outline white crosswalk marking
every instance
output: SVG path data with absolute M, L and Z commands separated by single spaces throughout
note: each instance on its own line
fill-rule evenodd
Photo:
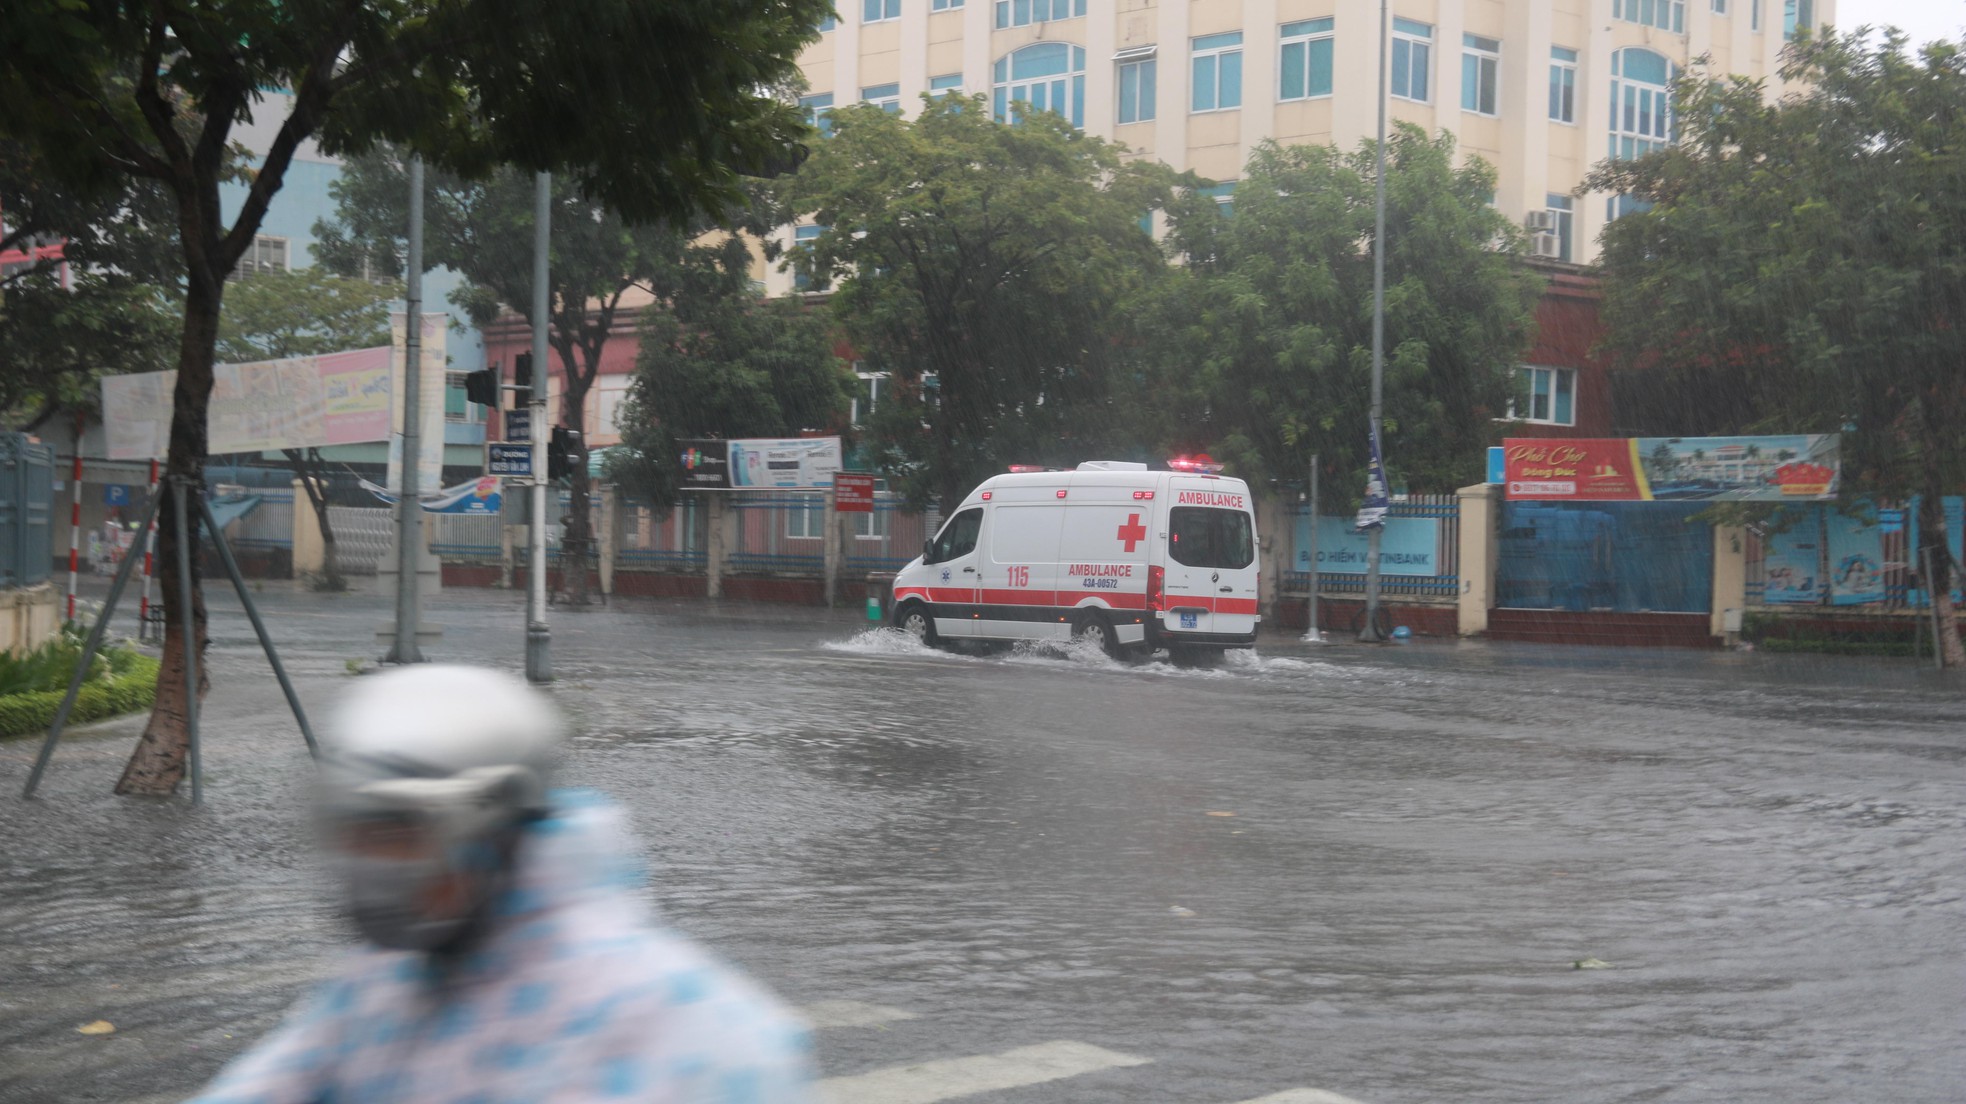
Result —
M 928 1104 L 983 1093 L 1043 1083 L 1109 1069 L 1148 1064 L 1149 1060 L 1078 1042 L 1061 1040 L 1012 1049 L 998 1054 L 932 1061 L 872 1071 L 865 1074 L 828 1078 L 821 1082 L 821 1098 L 831 1104 Z
M 1328 1091 L 1311 1088 L 1297 1088 L 1242 1102 L 1242 1104 L 1362 1104 L 1352 1098 Z
M 848 1000 L 825 1000 L 801 1007 L 798 1011 L 814 1029 L 824 1029 L 868 1027 L 916 1019 L 915 1013 L 895 1008 Z

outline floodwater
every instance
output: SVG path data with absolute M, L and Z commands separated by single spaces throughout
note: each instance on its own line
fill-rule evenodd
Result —
M 826 1077 L 998 1054 L 995 1083 L 955 1061 L 940 1092 L 982 1103 L 1246 1100 L 1311 1088 L 1362 1101 L 1959 1101 L 1966 1082 L 1966 691 L 1904 662 L 1421 643 L 1388 649 L 1278 641 L 1205 670 L 1047 649 L 955 656 L 812 610 L 649 602 L 553 617 L 557 695 L 578 721 L 567 775 L 625 801 L 648 848 L 662 912 L 815 1014 Z M 66 741 L 37 802 L 18 800 L 34 743 L 0 745 L 0 1102 L 179 1100 L 270 1025 L 346 939 L 318 880 L 301 814 L 307 761 L 240 616 L 221 612 L 206 742 L 206 807 L 108 796 L 136 725 L 112 721 Z M 318 724 L 389 607 L 384 597 L 295 594 L 270 586 L 264 600 Z M 448 635 L 434 656 L 517 667 L 524 633 L 516 594 L 447 591 L 432 605 Z M 1000 1069 L 1070 1043 L 1131 1059 L 1006 1080 Z M 93 1038 L 74 1029 L 101 1018 L 117 1032 Z

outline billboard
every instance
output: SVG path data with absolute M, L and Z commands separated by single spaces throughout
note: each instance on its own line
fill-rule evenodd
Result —
M 1438 558 L 1439 526 L 1437 518 L 1393 518 L 1385 520 L 1381 543 L 1380 570 L 1385 575 L 1432 576 L 1442 574 Z M 1369 560 L 1369 531 L 1355 529 L 1349 517 L 1322 517 L 1318 519 L 1317 542 L 1318 571 L 1328 574 L 1365 574 Z M 1296 519 L 1294 571 L 1310 571 L 1310 518 L 1302 515 Z
M 835 476 L 843 467 L 841 442 L 838 437 L 787 439 L 703 439 L 680 441 L 681 486 L 685 489 L 825 489 L 831 487 Z
M 377 442 L 390 438 L 393 377 L 391 348 L 382 347 L 315 356 L 216 367 L 207 418 L 210 455 Z M 103 377 L 101 387 L 108 455 L 113 460 L 160 460 L 167 453 L 176 370 Z
M 1837 496 L 1840 473 L 1840 440 L 1837 434 L 1684 438 L 1546 438 L 1505 440 L 1503 481 L 1508 499 L 1522 501 L 1739 501 L 1790 502 L 1832 500 Z

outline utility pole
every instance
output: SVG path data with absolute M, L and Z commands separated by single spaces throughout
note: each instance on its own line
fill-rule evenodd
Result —
M 419 616 L 418 574 L 424 542 L 419 480 L 421 399 L 420 390 L 422 276 L 423 268 L 423 163 L 420 157 L 412 157 L 409 167 L 410 194 L 407 257 L 403 427 L 398 494 L 398 568 L 394 643 L 383 661 L 400 664 L 424 662 L 417 640 Z
M 525 654 L 527 680 L 538 683 L 551 682 L 550 633 L 546 620 L 547 570 L 546 528 L 548 444 L 551 434 L 547 421 L 549 278 L 551 174 L 543 172 L 536 174 L 535 203 L 535 245 L 532 326 L 532 377 L 530 381 L 531 508 L 529 512 L 528 601 Z
M 1387 0 L 1380 1 L 1378 120 L 1375 185 L 1374 286 L 1373 332 L 1370 413 L 1371 472 L 1367 490 L 1372 488 L 1372 477 L 1378 477 L 1380 492 L 1384 494 L 1380 439 L 1383 408 L 1386 200 L 1387 61 L 1389 12 Z M 1369 643 L 1383 641 L 1377 624 L 1380 599 L 1380 559 L 1385 521 L 1382 514 L 1369 529 L 1365 587 L 1365 618 L 1358 640 Z
M 1319 503 L 1319 478 L 1320 454 L 1313 454 L 1310 465 L 1308 489 L 1309 535 L 1308 541 L 1309 577 L 1308 620 L 1303 642 L 1322 642 L 1322 637 L 1319 625 L 1319 559 L 1318 555 Z

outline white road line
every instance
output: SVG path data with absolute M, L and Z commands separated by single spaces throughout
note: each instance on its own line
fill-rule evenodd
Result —
M 875 1026 L 916 1019 L 917 1014 L 905 1010 L 848 1000 L 825 1000 L 801 1007 L 798 1011 L 814 1029 L 850 1028 Z
M 1312 1088 L 1297 1088 L 1242 1102 L 1240 1104 L 1362 1104 L 1355 1099 L 1331 1092 Z
M 1012 1049 L 998 1054 L 932 1061 L 872 1071 L 865 1074 L 828 1078 L 821 1082 L 821 1098 L 831 1104 L 928 1104 L 983 1093 L 1043 1083 L 1108 1069 L 1148 1064 L 1149 1060 L 1083 1043 L 1063 1040 Z

